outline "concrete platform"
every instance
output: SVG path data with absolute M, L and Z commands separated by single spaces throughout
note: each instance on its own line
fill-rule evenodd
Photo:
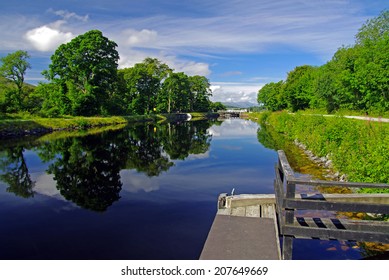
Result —
M 280 249 L 279 240 L 276 222 L 274 205 L 269 204 L 268 197 L 255 198 L 255 203 L 248 203 L 245 196 L 235 207 L 231 207 L 231 203 L 227 202 L 227 207 L 219 208 L 218 212 L 210 230 L 202 252 L 200 258 L 202 260 L 280 260 Z M 244 206 L 242 205 L 241 201 L 245 201 Z

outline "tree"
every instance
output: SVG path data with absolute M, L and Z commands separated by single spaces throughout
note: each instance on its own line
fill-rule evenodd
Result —
M 22 102 L 24 98 L 24 94 L 23 90 L 25 74 L 27 70 L 31 68 L 30 63 L 27 61 L 30 57 L 26 51 L 18 50 L 17 52 L 11 53 L 6 56 L 1 58 L 0 60 L 2 64 L 0 68 L 0 75 L 8 79 L 13 81 L 17 88 L 16 95 L 13 91 L 8 98 L 12 100 L 14 104 L 16 110 L 20 110 L 22 106 Z
M 368 44 L 375 41 L 380 40 L 385 36 L 388 36 L 389 30 L 389 10 L 385 10 L 381 12 L 381 13 L 378 17 L 368 20 L 359 30 L 359 31 L 356 36 L 356 43 L 359 44 L 363 45 Z
M 170 113 L 176 111 L 190 111 L 189 104 L 190 88 L 189 77 L 183 72 L 178 73 L 172 73 L 169 77 L 164 80 L 162 87 L 161 92 L 158 97 L 157 107 L 159 111 Z
M 367 21 L 358 32 L 356 36 L 356 44 L 354 48 L 359 51 L 354 63 L 355 70 L 354 81 L 360 97 L 357 106 L 362 109 L 368 111 L 375 111 L 381 113 L 389 110 L 389 56 L 389 11 L 385 10 L 377 17 Z
M 189 107 L 190 111 L 196 111 L 205 112 L 209 110 L 211 105 L 209 98 L 211 95 L 210 85 L 209 81 L 206 77 L 197 75 L 195 76 L 190 76 L 189 79 L 190 86 Z
M 292 111 L 303 110 L 309 108 L 310 102 L 314 95 L 314 89 L 313 84 L 315 67 L 307 65 L 302 65 L 304 66 L 299 66 L 290 72 L 288 74 L 287 78 L 283 87 L 284 94 L 287 101 L 288 106 Z
M 120 70 L 119 71 L 124 83 L 124 96 L 125 100 L 128 105 L 128 113 L 143 114 L 147 114 L 153 112 L 156 105 L 157 97 L 161 89 L 162 83 L 164 80 L 172 71 L 167 65 L 154 58 L 147 58 L 141 63 L 134 64 L 134 67 Z
M 66 93 L 64 88 L 57 83 L 40 83 L 35 89 L 33 96 L 36 103 L 40 104 L 39 109 L 40 114 L 47 117 L 55 117 L 63 115 L 67 113 L 71 110 L 71 106 L 70 101 Z
M 61 85 L 71 102 L 71 114 L 76 115 L 81 115 L 104 114 L 109 113 L 110 104 L 117 85 L 117 71 L 119 55 L 116 50 L 117 44 L 102 35 L 102 31 L 92 30 L 75 38 L 68 43 L 60 45 L 51 58 L 52 62 L 49 66 L 48 71 L 44 71 L 44 75 L 50 80 Z
M 286 102 L 284 98 L 283 99 L 282 91 L 283 81 L 280 81 L 276 83 L 272 82 L 265 85 L 261 88 L 258 92 L 257 100 L 259 104 L 264 104 L 264 107 L 268 109 L 269 110 L 274 111 L 281 110 L 286 108 Z
M 220 102 L 213 102 L 212 104 L 211 102 L 211 107 L 212 111 L 216 112 L 220 110 L 225 110 L 227 109 L 225 105 Z

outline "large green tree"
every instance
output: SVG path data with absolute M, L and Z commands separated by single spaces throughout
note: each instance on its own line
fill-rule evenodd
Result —
M 190 109 L 189 101 L 191 92 L 190 87 L 189 77 L 183 72 L 173 73 L 168 77 L 164 80 L 162 87 L 161 92 L 158 97 L 158 102 L 157 107 L 158 111 L 165 112 L 169 113 L 179 111 L 183 112 L 185 111 L 189 111 Z
M 24 85 L 25 76 L 27 69 L 32 68 L 28 60 L 30 56 L 26 51 L 18 50 L 17 52 L 11 53 L 4 57 L 0 58 L 2 64 L 0 67 L 0 76 L 10 80 L 14 83 L 17 89 L 16 91 L 12 91 L 12 90 L 7 93 L 7 101 L 11 107 L 15 110 L 19 110 L 23 109 L 22 107 L 23 99 L 25 98 Z
M 289 108 L 293 111 L 301 110 L 306 109 L 310 107 L 310 102 L 314 96 L 314 89 L 313 85 L 315 68 L 311 66 L 307 65 L 302 65 L 304 66 L 299 66 L 290 72 L 289 72 L 286 80 L 283 86 L 283 93 L 286 99 Z
M 117 82 L 117 71 L 119 55 L 116 49 L 117 45 L 116 43 L 103 36 L 102 32 L 98 30 L 92 30 L 75 38 L 68 43 L 60 45 L 51 58 L 52 62 L 44 73 L 49 80 L 59 84 L 64 90 L 71 104 L 71 115 L 77 115 L 107 114 L 112 106 L 110 104 L 115 93 Z
M 262 103 L 265 107 L 266 108 L 272 111 L 274 111 L 281 110 L 286 108 L 286 101 L 283 97 L 282 93 L 283 81 L 280 81 L 276 83 L 272 82 L 265 85 L 259 90 L 257 98 L 258 103 L 260 104 Z
M 210 84 L 209 80 L 206 77 L 202 76 L 197 75 L 193 76 L 190 76 L 189 79 L 190 88 L 189 103 L 189 110 L 192 111 L 196 111 L 205 112 L 210 110 L 211 108 L 211 103 L 209 99 L 211 95 Z
M 157 97 L 161 89 L 162 83 L 164 80 L 172 71 L 167 64 L 163 63 L 157 59 L 153 58 L 147 58 L 141 63 L 134 64 L 134 67 L 119 70 L 119 74 L 124 85 L 122 86 L 124 93 L 124 99 L 127 104 L 126 112 L 132 114 L 148 114 L 154 111 L 155 106 L 156 108 Z

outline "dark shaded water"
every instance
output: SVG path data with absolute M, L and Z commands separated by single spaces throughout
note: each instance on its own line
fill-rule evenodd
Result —
M 198 259 L 215 215 L 217 198 L 220 193 L 229 192 L 234 188 L 236 193 L 273 193 L 274 164 L 277 159 L 276 152 L 258 143 L 258 125 L 250 121 L 233 119 L 222 122 L 208 121 L 189 122 L 178 124 L 145 124 L 83 136 L 55 135 L 21 142 L 3 143 L 0 149 L 0 259 Z M 360 258 L 360 251 L 351 249 L 353 244 L 330 243 L 316 240 L 306 241 L 295 241 L 294 259 L 327 259 Z M 348 250 L 342 250 L 343 246 L 348 246 Z

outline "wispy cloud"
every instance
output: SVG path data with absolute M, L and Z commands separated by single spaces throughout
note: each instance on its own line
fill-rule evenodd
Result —
M 229 1 L 221 3 L 217 1 L 206 6 L 212 11 L 211 15 L 202 17 L 166 16 L 155 16 L 136 18 L 120 24 L 122 26 L 138 26 L 138 35 L 148 35 L 152 34 L 154 41 L 153 47 L 165 50 L 173 50 L 181 55 L 189 51 L 202 53 L 245 52 L 259 52 L 270 51 L 273 46 L 279 44 L 290 45 L 320 54 L 329 54 L 342 44 L 348 44 L 352 42 L 355 33 L 365 19 L 357 14 L 357 8 L 350 8 L 350 4 L 346 1 L 331 1 L 322 3 L 322 1 Z
M 224 0 L 204 1 L 198 0 L 183 3 L 179 0 L 172 0 L 167 4 L 157 0 L 141 1 L 128 5 L 127 1 L 121 0 L 109 2 L 104 0 L 96 0 L 93 5 L 83 1 L 74 4 L 66 2 L 66 9 L 53 2 L 32 3 L 24 0 L 25 5 L 35 5 L 35 14 L 26 8 L 15 10 L 9 3 L 8 7 L 14 14 L 0 15 L 0 51 L 21 49 L 45 52 L 47 56 L 61 43 L 67 42 L 76 36 L 92 29 L 98 29 L 119 45 L 120 67 L 131 66 L 149 56 L 155 57 L 167 63 L 177 71 L 183 71 L 189 74 L 210 75 L 215 64 L 230 60 L 242 55 L 260 54 L 301 53 L 319 58 L 324 62 L 329 59 L 339 46 L 352 44 L 359 27 L 369 18 L 377 15 L 368 15 L 368 3 L 361 0 L 260 0 Z M 233 77 L 248 80 L 247 71 L 239 67 L 239 71 L 220 70 L 221 74 L 215 76 L 221 78 Z M 374 3 L 375 10 L 388 5 Z M 230 92 L 224 84 L 223 92 Z

